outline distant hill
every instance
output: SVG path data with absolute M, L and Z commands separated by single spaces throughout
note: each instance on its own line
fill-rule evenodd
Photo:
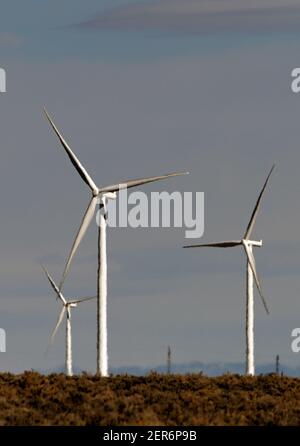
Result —
M 244 363 L 205 363 L 194 361 L 196 362 L 172 364 L 171 372 L 175 374 L 200 373 L 201 371 L 204 375 L 211 376 L 219 376 L 227 373 L 240 374 L 244 374 L 245 367 Z M 132 366 L 111 368 L 109 372 L 115 375 L 120 374 L 126 374 L 138 376 L 142 376 L 146 375 L 152 371 L 155 371 L 159 373 L 165 373 L 166 369 L 166 365 L 159 365 L 151 367 L 146 367 Z M 280 372 L 287 376 L 296 377 L 300 377 L 300 367 L 295 367 L 287 366 L 283 364 L 280 368 Z M 256 367 L 256 374 L 265 374 L 274 373 L 275 369 L 275 364 L 258 364 Z M 64 372 L 64 366 L 59 366 L 50 370 L 39 370 L 40 373 L 48 374 Z M 90 372 L 90 370 L 85 370 L 75 367 L 73 372 L 76 374 L 80 374 L 85 371 Z
M 203 372 L 202 373 L 208 376 L 219 376 L 227 373 L 244 374 L 245 368 L 244 363 L 204 363 L 195 361 L 190 363 L 176 364 L 176 363 L 172 365 L 172 373 L 178 374 L 197 373 Z M 113 374 L 121 374 L 125 373 L 140 376 L 145 375 L 151 371 L 156 371 L 159 373 L 163 373 L 167 370 L 165 365 L 159 365 L 155 367 L 144 367 L 146 368 L 132 366 L 115 368 L 111 369 Z M 256 374 L 267 374 L 275 372 L 275 364 L 262 364 L 256 366 Z M 280 368 L 280 372 L 287 376 L 300 376 L 300 367 L 296 368 L 283 365 Z

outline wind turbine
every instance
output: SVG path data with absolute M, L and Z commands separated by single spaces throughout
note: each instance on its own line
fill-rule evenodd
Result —
M 75 299 L 67 301 L 49 273 L 46 268 L 42 266 L 43 269 L 58 299 L 61 301 L 62 307 L 61 311 L 54 329 L 51 335 L 50 342 L 51 345 L 58 330 L 66 313 L 66 365 L 65 367 L 66 371 L 66 375 L 71 376 L 73 375 L 72 360 L 72 341 L 71 318 L 71 309 L 77 307 L 78 304 L 85 301 L 91 300 L 96 298 L 96 296 L 92 297 L 88 297 L 79 299 Z
M 262 291 L 253 253 L 253 246 L 262 247 L 262 240 L 258 241 L 252 240 L 250 239 L 257 216 L 260 206 L 262 197 L 266 188 L 270 177 L 275 165 L 273 165 L 269 173 L 257 200 L 248 225 L 246 231 L 241 240 L 224 241 L 215 243 L 199 244 L 183 246 L 186 248 L 208 247 L 217 248 L 230 248 L 238 246 L 243 246 L 247 259 L 247 273 L 246 302 L 246 375 L 255 375 L 254 352 L 254 300 L 253 296 L 254 288 L 254 280 L 266 312 L 270 314 Z
M 97 374 L 108 376 L 107 332 L 107 260 L 106 243 L 107 211 L 106 204 L 108 199 L 116 199 L 118 191 L 150 183 L 172 177 L 188 174 L 188 172 L 179 172 L 167 174 L 159 176 L 136 179 L 118 183 L 103 187 L 98 187 L 69 146 L 63 137 L 45 109 L 44 109 L 46 116 L 67 154 L 71 162 L 83 180 L 89 187 L 92 193 L 92 197 L 85 213 L 81 224 L 72 246 L 62 277 L 59 287 L 60 291 L 70 268 L 71 263 L 80 243 L 84 236 L 90 224 L 96 209 L 97 203 L 99 203 L 100 217 L 98 236 L 98 269 L 97 292 Z

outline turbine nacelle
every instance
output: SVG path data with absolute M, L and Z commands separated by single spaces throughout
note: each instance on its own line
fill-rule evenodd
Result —
M 252 240 L 244 239 L 241 241 L 243 245 L 248 244 L 246 245 L 251 246 L 262 247 L 263 242 L 261 241 L 263 240 L 257 241 Z
M 117 197 L 117 192 L 110 192 L 104 193 L 98 188 L 93 190 L 92 189 L 92 193 L 93 197 L 99 197 L 100 200 L 104 198 L 109 199 L 116 199 Z
M 117 198 L 117 192 L 107 192 L 109 193 L 101 194 L 101 198 L 107 199 L 111 199 L 116 200 Z

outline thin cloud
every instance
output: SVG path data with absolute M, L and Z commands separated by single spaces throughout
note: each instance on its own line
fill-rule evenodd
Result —
M 89 29 L 147 30 L 156 30 L 170 32 L 192 34 L 205 34 L 225 32 L 285 32 L 298 31 L 300 16 L 300 4 L 294 0 L 265 0 L 243 3 L 239 0 L 204 0 L 200 1 L 190 0 L 154 0 L 150 2 L 136 3 L 117 7 L 104 12 L 85 22 L 82 22 L 74 26 Z

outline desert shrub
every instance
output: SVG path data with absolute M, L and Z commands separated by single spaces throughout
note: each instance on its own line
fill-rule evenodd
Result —
M 86 374 L 69 378 L 62 374 L 54 374 L 46 376 L 31 371 L 18 375 L 6 373 L 0 374 L 0 425 L 174 425 L 300 425 L 300 379 L 274 375 L 251 377 L 228 374 L 210 379 L 202 374 L 180 375 L 163 375 L 152 373 L 144 377 L 135 377 L 127 375 L 105 378 L 101 378 Z

